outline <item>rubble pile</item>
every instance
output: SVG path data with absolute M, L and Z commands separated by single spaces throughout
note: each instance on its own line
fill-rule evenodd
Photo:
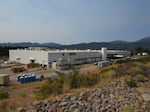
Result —
M 118 81 L 114 81 L 110 82 L 102 87 L 102 88 L 95 87 L 95 88 L 88 89 L 87 91 L 74 95 L 69 95 L 59 99 L 57 98 L 53 99 L 52 101 L 42 102 L 35 102 L 31 105 L 21 109 L 20 112 L 119 112 L 123 109 L 125 105 L 129 105 L 134 111 L 135 112 L 149 112 L 150 108 L 150 102 L 147 102 L 142 99 L 142 94 L 135 88 L 131 88 L 126 85 L 123 80 L 116 80 Z

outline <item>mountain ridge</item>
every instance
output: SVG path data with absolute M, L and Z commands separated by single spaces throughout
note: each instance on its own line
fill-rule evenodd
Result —
M 120 50 L 125 49 L 130 50 L 138 47 L 149 48 L 150 50 L 150 36 L 146 36 L 148 37 L 145 37 L 136 41 L 132 42 L 126 41 L 118 40 L 107 42 L 96 42 L 82 43 L 76 44 L 64 45 L 56 43 L 51 42 L 45 43 L 38 43 L 26 42 L 10 43 L 0 43 L 0 46 L 16 47 L 48 47 L 52 48 L 65 49 L 98 49 L 102 47 L 107 47 L 109 49 L 122 49 Z
M 40 43 L 34 42 L 36 43 L 30 42 L 19 42 L 15 43 L 9 42 L 7 43 L 0 43 L 0 46 L 4 46 L 13 47 L 54 47 L 63 46 L 60 44 L 52 42 L 44 43 Z

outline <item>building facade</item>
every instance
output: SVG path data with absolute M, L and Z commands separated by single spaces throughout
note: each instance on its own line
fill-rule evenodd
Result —
M 32 63 L 38 63 L 42 65 L 49 67 L 47 68 L 51 67 L 52 63 L 55 62 L 56 62 L 61 65 L 62 64 L 78 64 L 89 63 L 103 60 L 107 60 L 108 55 L 115 55 L 130 56 L 130 52 L 128 51 L 112 50 L 108 50 L 105 48 L 100 49 L 102 50 L 89 50 L 91 49 L 85 50 L 57 50 L 39 49 L 23 49 L 9 50 L 9 61 L 16 61 L 16 62 L 25 64 Z

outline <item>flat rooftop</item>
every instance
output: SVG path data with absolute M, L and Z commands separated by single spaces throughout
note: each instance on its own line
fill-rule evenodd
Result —
M 73 53 L 80 52 L 101 52 L 101 50 L 93 50 L 89 49 L 85 50 L 72 50 L 66 49 L 62 50 L 58 49 L 38 49 L 40 48 L 36 49 L 32 49 L 27 48 L 23 49 L 18 49 L 14 50 L 14 49 L 11 51 L 17 51 L 15 50 L 20 51 L 37 51 L 42 52 L 55 53 L 70 53 L 75 52 Z M 110 51 L 111 53 L 122 52 L 130 52 L 126 50 L 107 50 L 108 54 Z

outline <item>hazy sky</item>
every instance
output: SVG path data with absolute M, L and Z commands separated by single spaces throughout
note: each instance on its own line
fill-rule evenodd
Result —
M 63 44 L 68 44 L 86 42 L 97 42 L 117 40 L 128 40 L 130 41 L 137 40 L 146 36 L 150 35 L 150 0 L 0 0 L 0 43 L 5 42 L 29 42 L 27 41 L 36 42 L 55 42 Z

